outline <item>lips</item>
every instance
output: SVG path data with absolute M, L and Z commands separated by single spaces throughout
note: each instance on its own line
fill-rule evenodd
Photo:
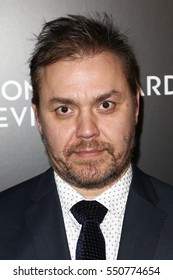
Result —
M 94 158 L 100 156 L 103 152 L 103 150 L 95 150 L 91 149 L 89 150 L 81 150 L 74 153 L 79 157 L 84 158 Z
M 108 153 L 113 154 L 113 149 L 110 143 L 105 142 L 101 141 L 94 140 L 90 141 L 82 140 L 77 144 L 73 144 L 67 147 L 64 154 L 66 158 L 68 158 L 73 155 L 74 155 L 79 158 L 79 157 L 84 158 L 92 158 L 100 156 L 103 152 L 107 151 Z

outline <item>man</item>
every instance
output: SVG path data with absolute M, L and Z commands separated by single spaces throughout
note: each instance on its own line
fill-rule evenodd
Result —
M 103 19 L 99 17 L 95 19 L 81 16 L 69 16 L 46 23 L 40 34 L 30 62 L 31 78 L 33 89 L 33 95 L 32 104 L 41 136 L 49 157 L 52 168 L 40 175 L 1 193 L 0 200 L 1 225 L 0 232 L 0 259 L 159 259 L 173 259 L 173 188 L 143 173 L 131 163 L 135 136 L 135 128 L 138 121 L 140 88 L 139 73 L 137 62 L 125 36 L 114 27 L 109 17 L 105 15 Z

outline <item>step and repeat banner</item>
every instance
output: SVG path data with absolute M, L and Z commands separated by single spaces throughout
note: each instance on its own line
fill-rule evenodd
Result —
M 41 31 L 42 26 L 45 22 L 67 14 L 82 14 L 86 15 L 96 12 L 106 12 L 113 17 L 115 23 L 120 27 L 123 32 L 127 32 L 140 65 L 142 86 L 141 93 L 141 107 L 140 124 L 137 131 L 138 136 L 136 158 L 139 167 L 150 174 L 173 185 L 173 63 L 173 19 L 172 15 L 173 5 L 172 0 L 94 0 L 90 1 L 86 0 L 25 0 L 0 0 L 0 123 L 0 190 L 4 190 L 45 170 L 50 166 L 37 129 L 31 105 L 32 88 L 30 84 L 28 60 L 33 49 L 36 35 Z

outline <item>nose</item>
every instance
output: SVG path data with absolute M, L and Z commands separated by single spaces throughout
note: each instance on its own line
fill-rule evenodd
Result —
M 84 113 L 86 114 L 80 114 L 77 121 L 76 136 L 78 138 L 83 138 L 88 139 L 98 137 L 100 133 L 99 130 L 95 117 L 93 116 L 89 113 Z

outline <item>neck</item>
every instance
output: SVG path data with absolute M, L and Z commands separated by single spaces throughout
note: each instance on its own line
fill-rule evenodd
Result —
M 108 189 L 112 187 L 111 186 L 107 186 L 103 188 L 97 189 L 92 189 L 78 188 L 73 186 L 74 189 L 81 195 L 85 198 L 88 199 L 94 199 L 102 193 Z
M 110 184 L 105 186 L 106 187 L 98 188 L 89 189 L 87 188 L 79 188 L 81 187 L 72 186 L 73 190 L 74 189 L 81 195 L 85 198 L 88 199 L 94 199 L 98 196 L 102 194 L 104 192 L 109 189 L 117 182 L 122 178 L 127 171 L 127 169 L 130 167 L 128 166 L 125 170 L 115 181 Z

